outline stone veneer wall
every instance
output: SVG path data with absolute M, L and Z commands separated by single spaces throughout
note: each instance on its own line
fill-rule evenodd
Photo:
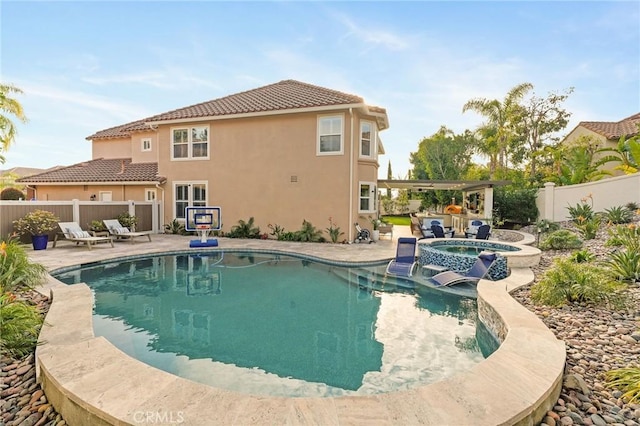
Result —
M 431 244 L 419 244 L 420 252 L 418 262 L 422 265 L 439 265 L 458 272 L 464 272 L 470 269 L 476 261 L 477 257 L 472 255 L 468 255 L 461 253 L 445 252 L 432 247 Z M 472 240 L 474 241 L 454 240 L 449 241 L 443 240 L 439 240 L 437 245 L 463 245 L 473 247 L 481 247 L 489 250 L 497 248 L 508 248 L 512 249 L 512 247 L 501 244 L 484 241 Z M 509 272 L 506 258 L 497 252 L 498 257 L 495 262 L 488 271 L 488 278 L 495 281 L 508 277 Z

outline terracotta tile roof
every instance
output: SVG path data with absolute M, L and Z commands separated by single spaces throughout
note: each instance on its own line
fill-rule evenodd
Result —
M 605 137 L 610 140 L 618 140 L 621 136 L 630 137 L 639 134 L 638 124 L 640 124 L 640 112 L 617 122 L 598 122 L 584 121 L 579 123 L 578 125 L 586 128 Z
M 219 116 L 308 108 L 357 104 L 365 104 L 361 97 L 293 80 L 284 80 L 276 83 L 209 101 L 177 109 L 140 120 L 100 131 L 85 138 L 89 140 L 105 138 L 125 137 L 136 131 L 148 129 L 148 123 L 156 121 L 189 119 Z M 369 105 L 370 112 L 381 114 L 386 114 L 386 109 Z
M 247 91 L 171 111 L 151 117 L 148 121 L 158 121 L 230 115 L 271 111 L 351 104 L 363 104 L 363 99 L 357 96 L 293 80 L 284 80 L 279 82 Z
M 131 136 L 130 135 L 132 132 L 142 130 L 149 129 L 149 126 L 145 124 L 145 120 L 139 120 L 137 121 L 117 126 L 99 131 L 85 139 L 90 140 L 97 139 L 116 138 Z
M 19 179 L 16 181 L 23 183 L 80 183 L 103 182 L 164 182 L 165 178 L 158 175 L 158 167 L 157 163 L 132 163 L 130 158 L 118 159 L 103 159 L 101 158 L 84 162 Z

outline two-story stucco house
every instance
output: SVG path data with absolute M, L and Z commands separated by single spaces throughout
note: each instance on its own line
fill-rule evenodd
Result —
M 616 148 L 621 137 L 629 138 L 639 134 L 640 130 L 638 126 L 640 125 L 640 113 L 632 115 L 617 122 L 589 121 L 582 121 L 562 140 L 561 144 L 569 144 L 581 138 L 587 137 L 600 148 Z M 622 171 L 613 169 L 617 164 L 609 164 L 602 167 L 612 172 L 615 175 L 622 175 Z
M 377 193 L 378 155 L 384 153 L 378 133 L 389 127 L 386 109 L 367 105 L 361 97 L 293 80 L 284 81 L 171 111 L 97 132 L 86 138 L 92 142 L 92 160 L 22 179 L 38 200 L 158 200 L 163 202 L 164 224 L 184 217 L 185 207 L 210 205 L 222 207 L 223 230 L 227 231 L 239 221 L 254 217 L 256 225 L 266 232 L 268 224 L 279 225 L 290 231 L 298 230 L 305 219 L 321 230 L 329 226 L 329 217 L 345 232 L 344 238 L 353 239 L 354 222 L 366 223 L 366 217 L 377 214 Z

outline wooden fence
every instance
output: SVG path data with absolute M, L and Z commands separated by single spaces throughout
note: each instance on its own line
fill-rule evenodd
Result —
M 0 204 L 0 238 L 5 238 L 14 232 L 13 221 L 18 219 L 35 210 L 46 210 L 52 212 L 58 217 L 60 222 L 76 222 L 85 230 L 89 230 L 91 222 L 95 220 L 113 219 L 123 213 L 128 213 L 138 219 L 136 230 L 141 231 L 146 231 L 150 230 L 161 234 L 163 225 L 161 221 L 162 203 L 155 201 L 151 202 L 129 201 L 124 202 L 120 201 L 108 202 L 74 200 L 70 201 L 10 201 L 2 200 Z M 51 238 L 56 231 L 53 231 L 50 236 Z

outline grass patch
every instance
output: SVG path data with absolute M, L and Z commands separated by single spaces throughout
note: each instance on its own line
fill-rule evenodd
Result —
M 409 216 L 382 216 L 383 223 L 384 222 L 390 224 L 401 226 L 410 226 L 411 222 L 411 220 Z

